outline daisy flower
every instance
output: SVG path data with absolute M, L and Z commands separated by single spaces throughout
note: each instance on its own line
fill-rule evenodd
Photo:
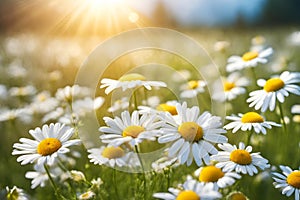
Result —
M 96 195 L 95 193 L 91 191 L 88 191 L 84 193 L 79 195 L 78 198 L 80 200 L 86 200 L 94 198 Z
M 42 129 L 38 127 L 34 130 L 30 130 L 29 133 L 35 140 L 25 138 L 21 138 L 19 141 L 22 143 L 16 143 L 13 145 L 14 151 L 13 149 L 12 155 L 22 155 L 17 158 L 17 162 L 21 162 L 21 165 L 23 165 L 37 161 L 37 165 L 42 165 L 46 164 L 48 165 L 52 165 L 57 157 L 70 151 L 68 147 L 79 144 L 80 140 L 79 139 L 69 140 L 74 134 L 73 128 L 68 127 L 63 124 L 58 123 L 54 124 L 47 125 L 43 125 Z
M 155 136 L 160 133 L 159 128 L 165 123 L 162 121 L 157 121 L 157 116 L 155 115 L 144 114 L 140 115 L 138 111 L 134 111 L 130 117 L 129 111 L 124 111 L 121 113 L 121 117 L 116 117 L 113 119 L 109 117 L 105 117 L 103 118 L 105 122 L 108 126 L 99 127 L 99 131 L 105 133 L 109 133 L 99 136 L 103 143 L 107 143 L 111 146 L 119 146 L 124 143 L 128 143 L 132 146 L 138 145 L 140 143 L 145 139 L 150 140 L 156 140 Z
M 72 86 L 67 86 L 63 88 L 59 88 L 56 93 L 55 95 L 58 100 L 63 101 L 70 102 L 74 99 L 72 98 L 80 98 L 88 96 L 91 92 L 89 88 L 80 86 L 78 85 L 74 85 Z
M 162 157 L 157 160 L 153 162 L 152 162 L 151 166 L 154 171 L 158 173 L 161 173 L 168 168 L 175 167 L 179 166 L 180 164 L 177 159 L 178 158 L 170 158 L 166 156 L 164 156 Z
M 238 96 L 245 93 L 246 91 L 246 89 L 244 87 L 249 85 L 249 81 L 247 78 L 243 77 L 241 77 L 240 73 L 236 72 L 235 72 L 231 74 L 226 78 L 223 78 L 223 90 L 215 93 L 212 97 L 215 100 L 223 102 L 227 100 L 230 101 L 234 99 Z M 220 86 L 215 85 L 215 89 L 216 88 Z
M 30 199 L 29 195 L 24 192 L 24 190 L 15 186 L 11 189 L 7 186 L 6 189 L 7 192 L 6 197 L 9 200 L 28 200 Z
M 155 109 L 151 107 L 147 106 L 138 106 L 139 112 L 140 113 L 151 113 L 156 114 L 162 112 L 168 112 L 172 115 L 177 115 L 176 104 L 180 102 L 174 100 L 172 101 L 167 101 L 166 103 L 158 104 Z
M 195 106 L 191 108 L 187 108 L 186 101 L 182 105 L 177 103 L 176 108 L 178 115 L 177 121 L 169 112 L 161 113 L 161 117 L 167 124 L 161 129 L 162 133 L 159 137 L 158 140 L 159 143 L 167 143 L 171 142 L 171 146 L 168 151 L 170 157 L 177 157 L 181 164 L 187 163 L 188 166 L 192 164 L 193 158 L 198 166 L 202 165 L 202 158 L 206 164 L 209 164 L 210 160 L 209 154 L 215 154 L 218 152 L 214 145 L 216 143 L 223 143 L 227 142 L 227 138 L 221 134 L 227 133 L 221 127 L 222 123 L 220 117 L 213 116 L 209 113 L 205 112 L 199 116 L 199 107 Z
M 13 87 L 9 89 L 9 94 L 12 96 L 25 96 L 34 95 L 36 92 L 36 88 L 30 85 L 29 86 L 19 87 Z
M 170 188 L 168 189 L 169 193 L 154 193 L 153 197 L 166 200 L 186 200 L 184 199 L 193 200 L 200 200 L 198 199 L 205 200 L 211 200 L 221 198 L 221 194 L 213 189 L 213 184 L 211 183 L 204 185 L 194 180 L 188 180 L 182 185 L 182 189 Z
M 300 73 L 296 72 L 292 72 L 284 71 L 279 77 L 275 77 L 267 80 L 259 79 L 256 83 L 264 89 L 260 90 L 257 90 L 250 93 L 250 98 L 247 99 L 247 103 L 251 103 L 248 106 L 253 107 L 257 110 L 261 109 L 262 112 L 264 112 L 269 108 L 270 111 L 274 111 L 276 103 L 276 99 L 281 103 L 283 103 L 285 99 L 289 94 L 290 93 L 298 95 L 300 95 L 300 86 L 299 86 L 294 83 L 299 83 L 300 81 Z
M 1 110 L 0 115 L 0 122 L 8 121 L 12 121 L 18 119 L 23 122 L 26 123 L 30 123 L 32 119 L 30 112 L 27 111 L 29 110 L 22 108 L 18 108 L 20 109 L 16 109 L 6 110 L 7 109 Z
M 112 112 L 111 113 L 115 112 L 119 110 L 123 110 L 128 108 L 129 106 L 129 101 L 128 97 L 122 97 L 121 99 L 114 101 L 112 105 L 108 108 L 108 112 Z
M 220 188 L 224 188 L 230 186 L 234 184 L 236 180 L 234 179 L 240 179 L 241 177 L 240 175 L 234 172 L 223 172 L 221 168 L 219 168 L 213 165 L 208 165 L 210 166 L 201 167 L 194 172 L 194 175 L 199 178 L 197 179 L 201 182 L 205 184 L 212 183 L 214 184 L 214 189 L 217 190 Z
M 299 123 L 300 123 L 300 104 L 295 104 L 297 105 L 293 105 L 291 109 L 291 113 L 294 114 L 293 119 L 294 122 Z
M 122 91 L 126 91 L 125 90 L 139 87 L 143 86 L 144 87 L 148 90 L 151 90 L 153 86 L 154 87 L 164 87 L 168 86 L 163 82 L 159 81 L 146 81 L 146 77 L 143 76 L 143 75 L 136 73 L 129 73 L 131 74 L 126 74 L 121 77 L 117 80 L 105 78 L 101 80 L 101 84 L 100 88 L 106 88 L 105 91 L 106 94 L 108 94 L 114 90 L 118 88 L 122 88 Z
M 271 55 L 273 53 L 273 49 L 272 48 L 268 48 L 257 52 L 259 51 L 250 51 L 245 53 L 241 56 L 237 56 L 235 55 L 228 58 L 228 63 L 226 67 L 226 71 L 230 72 L 238 70 L 241 70 L 245 68 L 251 67 L 255 67 L 260 63 L 264 64 L 268 62 L 267 57 Z
M 128 154 L 126 154 L 124 150 L 120 147 L 112 147 L 114 146 L 108 147 L 104 147 L 104 146 L 100 148 L 93 148 L 88 150 L 89 153 L 88 158 L 91 160 L 89 161 L 93 163 L 96 165 L 102 165 L 107 164 L 112 167 L 119 166 L 119 167 L 126 166 L 126 165 L 128 158 Z
M 32 179 L 31 184 L 31 189 L 34 189 L 39 186 L 41 187 L 45 187 L 46 183 L 49 179 L 48 175 L 44 167 L 45 166 L 34 165 L 34 170 L 36 171 L 30 171 L 26 172 L 25 177 L 28 179 Z M 58 167 L 51 167 L 50 170 L 50 176 L 53 178 L 57 177 L 63 173 L 63 171 Z
M 237 132 L 240 128 L 243 131 L 252 130 L 252 127 L 256 133 L 263 133 L 265 136 L 266 132 L 266 128 L 271 129 L 273 125 L 274 126 L 280 127 L 281 125 L 271 121 L 265 121 L 265 120 L 262 116 L 255 112 L 248 112 L 244 114 L 239 113 L 237 117 L 236 115 L 228 116 L 226 118 L 227 120 L 231 120 L 234 122 L 231 122 L 224 126 L 224 129 L 229 130 L 229 129 L 233 129 L 232 132 L 233 133 Z
M 228 143 L 220 144 L 218 146 L 219 148 L 223 150 L 224 151 L 219 151 L 217 155 L 213 155 L 210 159 L 220 162 L 216 164 L 216 167 L 222 168 L 222 171 L 226 172 L 230 172 L 234 171 L 238 173 L 247 174 L 251 176 L 258 173 L 257 167 L 263 170 L 270 167 L 269 163 L 268 165 L 268 160 L 259 155 L 261 154 L 259 153 L 251 153 L 253 147 L 249 146 L 245 147 L 244 143 L 240 142 L 238 148 L 236 145 L 232 145 Z
M 248 200 L 250 199 L 241 192 L 235 191 L 231 192 L 226 198 L 226 200 Z
M 204 81 L 200 80 L 192 80 L 182 85 L 180 88 L 183 91 L 180 93 L 180 97 L 183 98 L 192 98 L 197 96 L 199 92 L 200 93 L 203 93 L 205 91 L 204 88 L 206 85 L 206 83 Z
M 271 174 L 273 174 L 273 178 L 275 182 L 273 183 L 275 187 L 275 188 L 279 188 L 282 190 L 282 194 L 288 196 L 288 197 L 292 195 L 294 192 L 295 198 L 295 200 L 299 200 L 300 192 L 300 169 L 298 170 L 292 170 L 290 167 L 281 165 L 280 168 L 282 171 L 282 173 L 279 173 L 275 172 Z

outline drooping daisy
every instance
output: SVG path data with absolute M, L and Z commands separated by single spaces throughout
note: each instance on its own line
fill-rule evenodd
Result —
M 200 80 L 192 80 L 182 85 L 180 89 L 183 91 L 180 93 L 180 97 L 183 98 L 193 98 L 197 96 L 199 92 L 200 93 L 203 93 L 205 91 L 204 88 L 206 85 L 206 83 L 204 81 Z
M 200 200 L 198 199 L 205 200 L 211 200 L 221 198 L 222 196 L 219 192 L 214 190 L 213 188 L 213 184 L 211 183 L 204 185 L 194 180 L 188 180 L 182 185 L 182 189 L 170 188 L 168 189 L 169 193 L 154 193 L 153 197 L 166 200 L 187 200 L 185 199 L 192 200 Z
M 269 163 L 268 165 L 268 160 L 259 155 L 261 154 L 259 153 L 251 153 L 253 147 L 249 146 L 245 147 L 244 143 L 240 142 L 238 148 L 236 145 L 232 145 L 228 143 L 220 144 L 218 146 L 219 148 L 223 150 L 224 151 L 219 151 L 217 155 L 213 155 L 210 159 L 220 162 L 216 164 L 216 167 L 222 168 L 222 171 L 226 172 L 230 172 L 234 171 L 238 173 L 247 174 L 251 176 L 258 173 L 257 167 L 263 170 L 270 167 Z
M 223 78 L 223 89 L 222 91 L 218 91 L 219 86 L 217 85 L 215 85 L 216 91 L 213 95 L 212 97 L 214 100 L 223 102 L 227 100 L 230 101 L 234 99 L 239 95 L 243 94 L 247 91 L 246 90 L 244 87 L 249 85 L 249 81 L 247 78 L 243 77 L 241 77 L 240 73 L 236 72 L 235 72 L 231 74 L 226 78 Z
M 24 192 L 24 190 L 15 186 L 14 185 L 12 189 L 10 189 L 7 185 L 6 190 L 7 194 L 6 195 L 6 199 L 9 200 L 28 200 L 30 199 L 29 195 Z
M 234 115 L 230 116 L 226 116 L 227 121 L 228 120 L 232 120 L 234 122 L 231 122 L 224 126 L 224 129 L 229 130 L 229 129 L 233 129 L 232 132 L 233 133 L 237 132 L 240 128 L 243 131 L 252 130 L 252 127 L 256 133 L 263 133 L 265 136 L 266 132 L 266 128 L 271 129 L 273 125 L 274 126 L 280 127 L 281 125 L 271 121 L 264 121 L 266 120 L 262 116 L 255 112 L 248 112 L 244 114 L 239 113 L 238 116 Z
M 37 165 L 42 165 L 46 164 L 48 165 L 52 165 L 57 157 L 70 151 L 69 150 L 68 147 L 79 144 L 81 140 L 77 139 L 69 140 L 73 135 L 74 132 L 72 128 L 65 126 L 64 124 L 56 123 L 57 124 L 43 125 L 42 129 L 38 127 L 34 130 L 30 130 L 29 133 L 35 140 L 25 138 L 21 138 L 19 141 L 22 143 L 16 143 L 13 145 L 14 151 L 13 149 L 12 155 L 22 155 L 17 158 L 17 162 L 21 162 L 21 165 L 23 165 L 37 161 Z
M 235 183 L 236 179 L 240 179 L 241 177 L 240 175 L 234 172 L 223 172 L 222 169 L 217 167 L 213 165 L 208 165 L 210 166 L 201 167 L 194 172 L 194 175 L 199 178 L 197 179 L 201 182 L 205 184 L 212 183 L 214 184 L 214 189 L 217 190 L 220 188 L 224 188 L 232 185 Z
M 215 154 L 218 152 L 214 145 L 216 143 L 223 143 L 227 142 L 227 138 L 221 134 L 227 133 L 221 127 L 222 123 L 220 117 L 213 116 L 209 113 L 205 112 L 199 116 L 199 107 L 195 106 L 191 108 L 187 108 L 186 101 L 182 105 L 177 103 L 176 108 L 178 115 L 178 117 L 176 121 L 171 114 L 167 112 L 161 113 L 161 119 L 165 121 L 166 125 L 161 129 L 163 133 L 159 136 L 158 141 L 160 143 L 172 143 L 170 148 L 168 151 L 170 157 L 177 157 L 181 164 L 187 163 L 188 167 L 192 162 L 194 158 L 197 165 L 201 167 L 203 159 L 206 164 L 209 164 L 210 160 L 209 154 Z
M 299 200 L 300 192 L 300 169 L 296 170 L 292 170 L 290 167 L 281 165 L 280 168 L 282 171 L 282 173 L 279 173 L 275 172 L 271 174 L 273 174 L 273 178 L 275 182 L 273 183 L 276 189 L 277 188 L 278 188 L 282 190 L 282 194 L 288 196 L 288 197 L 292 195 L 294 192 L 295 200 Z
M 258 52 L 256 51 L 250 51 L 245 53 L 241 56 L 237 56 L 235 55 L 228 58 L 228 63 L 226 67 L 226 71 L 231 72 L 238 70 L 241 70 L 245 68 L 251 67 L 255 67 L 260 63 L 264 64 L 268 62 L 267 57 L 271 55 L 273 53 L 273 49 L 272 48 L 268 48 Z
M 96 165 L 102 165 L 107 164 L 112 167 L 119 166 L 119 167 L 126 166 L 126 165 L 128 158 L 128 154 L 125 153 L 124 149 L 123 149 L 120 147 L 114 147 L 112 146 L 108 147 L 104 147 L 104 146 L 100 148 L 93 148 L 88 150 L 89 153 L 88 158 L 91 160 L 89 161 L 93 163 Z
M 290 93 L 298 95 L 300 95 L 300 86 L 299 86 L 294 83 L 299 83 L 300 81 L 300 73 L 298 72 L 292 72 L 284 71 L 279 77 L 275 77 L 267 80 L 259 79 L 256 83 L 264 89 L 260 90 L 257 90 L 250 93 L 250 98 L 247 99 L 247 103 L 251 103 L 248 106 L 253 107 L 257 110 L 261 109 L 262 112 L 264 112 L 269 108 L 270 112 L 274 110 L 276 105 L 276 99 L 281 103 L 283 103 L 285 99 L 289 94 Z
M 146 81 L 146 77 L 140 74 L 136 73 L 129 73 L 131 74 L 126 74 L 121 77 L 117 80 L 105 78 L 101 80 L 101 84 L 100 88 L 106 88 L 105 91 L 106 94 L 108 94 L 112 91 L 118 88 L 122 88 L 123 91 L 126 91 L 124 90 L 135 88 L 143 86 L 144 87 L 148 90 L 151 90 L 153 86 L 154 87 L 164 87 L 168 86 L 163 82 L 159 81 Z
M 165 123 L 162 121 L 157 121 L 157 115 L 145 114 L 139 115 L 138 111 L 134 111 L 131 115 L 128 111 L 124 111 L 121 113 L 121 117 L 116 117 L 113 119 L 109 117 L 105 117 L 103 118 L 105 122 L 108 126 L 104 126 L 99 128 L 99 132 L 108 133 L 99 136 L 103 143 L 107 143 L 111 146 L 119 146 L 124 143 L 128 143 L 132 146 L 138 145 L 140 143 L 144 140 L 155 140 L 155 136 L 157 136 L 160 132 L 159 128 Z

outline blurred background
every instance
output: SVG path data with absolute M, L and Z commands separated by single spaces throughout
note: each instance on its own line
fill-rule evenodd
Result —
M 122 31 L 138 27 L 158 26 L 179 29 L 191 29 L 207 27 L 219 27 L 223 28 L 242 27 L 268 27 L 281 25 L 286 26 L 295 26 L 300 24 L 300 0 L 290 0 L 286 1 L 278 0 L 253 0 L 249 1 L 233 0 L 191 0 L 187 1 L 177 0 L 78 0 L 52 0 L 48 1 L 38 0 L 1 0 L 0 5 L 0 27 L 1 33 L 9 34 L 27 31 L 33 31 L 42 34 L 77 35 L 98 35 L 105 36 L 115 34 Z

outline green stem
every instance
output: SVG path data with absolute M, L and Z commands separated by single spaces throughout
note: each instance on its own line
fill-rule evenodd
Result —
M 145 199 L 146 192 L 146 176 L 144 167 L 143 162 L 141 158 L 139 152 L 138 147 L 139 146 L 135 145 L 135 150 L 136 152 L 141 165 L 143 177 L 143 194 L 145 200 L 146 198 Z
M 45 164 L 44 163 L 44 167 L 47 174 L 52 187 L 53 187 L 55 194 L 56 198 L 59 199 L 66 199 L 61 195 L 60 195 L 57 187 L 53 179 L 50 174 L 48 166 Z
M 114 168 L 113 171 L 113 182 L 114 186 L 115 194 L 118 200 L 119 198 L 120 200 L 117 187 L 116 174 L 116 168 Z
M 144 92 L 144 97 L 147 105 L 149 105 L 148 102 L 148 97 L 147 90 L 144 86 L 143 88 Z
M 282 106 L 280 102 L 279 101 L 278 105 L 280 113 L 281 119 L 281 124 L 283 125 L 283 129 L 284 133 L 287 133 L 287 127 L 285 122 L 284 117 Z
M 134 110 L 137 110 L 138 104 L 136 91 L 137 91 L 136 89 L 133 93 L 134 106 Z
M 256 73 L 254 67 L 250 67 L 253 79 L 254 79 L 254 83 L 255 81 L 256 83 L 257 79 Z
M 253 134 L 254 130 L 254 127 L 249 134 L 247 138 L 246 146 L 249 145 L 250 145 L 251 138 Z

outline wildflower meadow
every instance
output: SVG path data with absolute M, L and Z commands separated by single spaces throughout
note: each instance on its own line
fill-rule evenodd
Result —
M 37 199 L 101 199 L 127 200 L 132 199 L 199 200 L 222 199 L 226 200 L 291 199 L 299 200 L 300 192 L 300 84 L 300 32 L 292 28 L 273 30 L 260 29 L 230 30 L 206 29 L 181 32 L 162 28 L 146 28 L 124 32 L 106 39 L 99 37 L 88 38 L 46 37 L 30 33 L 17 34 L 0 38 L 0 57 L 1 69 L 0 99 L 1 103 L 0 116 L 1 143 L 0 170 L 0 199 L 16 200 Z

